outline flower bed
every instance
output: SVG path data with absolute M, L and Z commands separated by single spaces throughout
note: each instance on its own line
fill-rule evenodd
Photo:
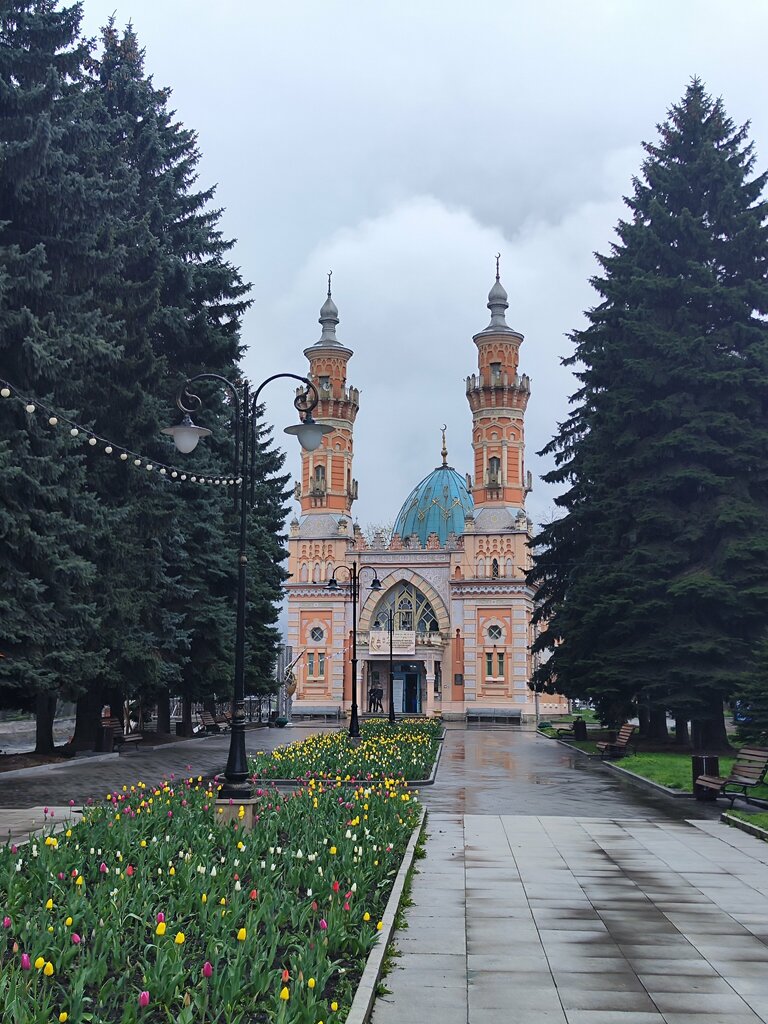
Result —
M 84 820 L 64 832 L 0 850 L 0 1006 L 3 1020 L 40 1024 L 56 1021 L 133 1024 L 153 1021 L 304 1024 L 333 1023 L 344 1020 L 367 955 L 376 941 L 382 911 L 420 808 L 414 796 L 390 779 L 375 785 L 341 789 L 314 782 L 288 797 L 273 789 L 257 790 L 258 818 L 253 831 L 215 824 L 214 792 L 198 780 L 187 779 L 149 788 L 140 783 L 85 811 Z
M 443 727 L 439 720 L 405 719 L 392 726 L 387 721 L 369 720 L 362 724 L 360 742 L 352 742 L 346 730 L 320 733 L 301 741 L 282 746 L 268 752 L 259 752 L 249 759 L 249 767 L 256 779 L 287 779 L 306 780 L 310 778 L 337 780 L 372 779 L 387 776 L 410 781 L 427 779 L 432 769 Z

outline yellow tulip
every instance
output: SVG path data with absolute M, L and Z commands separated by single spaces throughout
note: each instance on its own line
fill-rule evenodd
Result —
M 245 941 L 247 934 L 246 928 L 242 927 L 237 931 L 237 940 L 243 942 L 241 941 Z
M 73 921 L 72 917 L 68 916 L 65 920 L 65 926 L 69 927 L 70 926 L 72 925 Z
M 53 902 L 52 898 L 49 898 L 45 904 L 45 908 L 49 910 L 53 908 Z
M 335 1012 L 338 1010 L 338 1003 L 335 1001 L 331 1003 L 331 1010 Z
M 54 968 L 52 963 L 49 961 L 45 963 L 43 970 L 44 975 L 48 977 L 52 976 L 54 973 Z
M 58 1020 L 60 1024 L 64 1024 L 68 1019 L 68 1014 L 65 1010 L 59 1013 Z
M 281 990 L 279 996 L 281 1000 L 287 1001 L 290 997 L 290 993 L 288 988 L 285 985 Z
M 159 936 L 163 936 L 166 931 L 166 922 L 159 922 L 156 927 L 155 933 Z
M 310 989 L 314 989 L 316 984 L 315 979 L 311 977 L 311 978 L 308 979 L 308 986 Z
M 178 932 L 176 935 L 174 940 L 175 944 L 180 945 L 185 942 L 185 934 L 182 932 Z

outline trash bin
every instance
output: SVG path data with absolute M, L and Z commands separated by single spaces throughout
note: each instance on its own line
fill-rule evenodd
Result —
M 573 739 L 579 741 L 587 740 L 587 724 L 583 719 L 576 717 L 572 723 L 573 729 Z
M 101 726 L 99 732 L 99 738 L 97 744 L 97 751 L 104 753 L 110 753 L 114 752 L 114 729 L 110 726 Z
M 703 802 L 715 801 L 718 795 L 716 790 L 696 785 L 696 779 L 702 775 L 719 776 L 719 759 L 718 755 L 702 754 L 693 754 L 692 759 L 692 779 L 693 793 L 696 800 Z

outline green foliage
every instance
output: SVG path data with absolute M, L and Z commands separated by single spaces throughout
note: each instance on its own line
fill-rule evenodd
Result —
M 542 628 L 533 650 L 552 652 L 535 676 L 547 688 L 590 699 L 604 721 L 623 720 L 635 700 L 699 721 L 712 742 L 727 742 L 722 723 L 722 703 L 747 665 L 768 611 L 768 584 L 763 569 L 768 552 L 768 427 L 764 395 L 768 386 L 768 313 L 766 207 L 761 197 L 766 175 L 753 176 L 754 158 L 745 127 L 737 128 L 696 79 L 659 129 L 659 142 L 645 145 L 647 156 L 627 203 L 631 216 L 617 225 L 618 240 L 599 261 L 603 273 L 592 281 L 602 301 L 587 313 L 588 328 L 573 333 L 574 353 L 564 362 L 575 367 L 580 384 L 570 417 L 544 451 L 555 458 L 556 468 L 545 479 L 568 487 L 557 501 L 564 514 L 539 532 L 531 581 L 541 588 L 536 619 Z

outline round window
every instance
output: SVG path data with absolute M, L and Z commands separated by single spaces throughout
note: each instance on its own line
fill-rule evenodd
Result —
M 498 625 L 495 624 L 488 627 L 487 635 L 490 640 L 500 640 L 502 637 L 502 628 Z
M 312 641 L 317 642 L 321 641 L 324 637 L 324 632 L 322 628 L 316 626 L 311 629 L 310 633 L 310 637 Z

